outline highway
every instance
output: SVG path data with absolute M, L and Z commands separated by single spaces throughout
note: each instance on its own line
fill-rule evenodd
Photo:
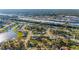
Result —
M 24 22 L 33 23 L 40 24 L 53 26 L 64 27 L 66 26 L 68 28 L 78 28 L 79 30 L 79 22 L 72 22 L 60 21 L 51 20 L 53 21 L 45 20 L 40 19 L 42 20 L 34 19 L 29 19 L 25 18 L 21 18 L 19 19 L 10 19 L 8 20 L 12 20 L 20 22 Z

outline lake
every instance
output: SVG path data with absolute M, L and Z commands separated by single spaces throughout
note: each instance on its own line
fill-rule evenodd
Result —
M 0 33 L 0 42 L 7 41 L 8 40 L 12 40 L 17 37 L 17 34 L 11 30 L 8 31 L 3 33 Z

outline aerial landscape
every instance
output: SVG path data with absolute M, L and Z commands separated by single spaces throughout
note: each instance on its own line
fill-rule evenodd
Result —
M 79 9 L 0 9 L 0 50 L 79 50 Z

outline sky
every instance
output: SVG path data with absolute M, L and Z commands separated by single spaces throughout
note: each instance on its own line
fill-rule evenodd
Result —
M 78 0 L 0 0 L 0 9 L 73 9 L 73 8 L 77 9 L 79 7 L 78 4 L 79 6 Z

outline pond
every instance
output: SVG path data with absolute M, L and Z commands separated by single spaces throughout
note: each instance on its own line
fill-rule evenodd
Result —
M 3 33 L 0 33 L 0 42 L 3 42 L 8 40 L 12 40 L 17 37 L 17 34 L 11 30 L 8 31 Z

